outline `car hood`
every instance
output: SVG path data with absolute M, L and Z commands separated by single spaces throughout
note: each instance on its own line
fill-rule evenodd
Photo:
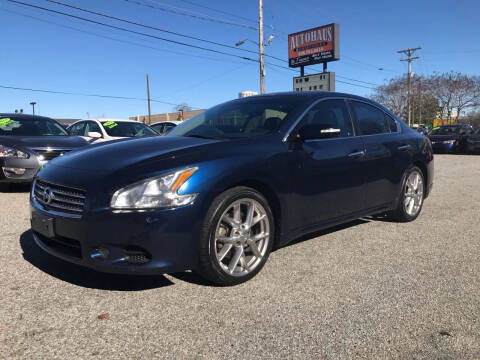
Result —
M 449 134 L 447 135 L 430 135 L 430 137 L 429 137 L 431 141 L 442 141 L 453 140 L 457 140 L 461 137 L 460 136 L 459 134 Z
M 190 152 L 206 144 L 218 142 L 217 140 L 172 136 L 167 137 L 152 137 L 137 139 L 129 138 L 112 142 L 95 144 L 87 148 L 80 152 L 75 152 L 55 159 L 52 163 L 53 165 L 68 168 L 98 172 L 113 172 L 133 166 L 144 164 L 166 158 L 179 156 L 186 152 Z
M 4 145 L 9 146 L 32 149 L 35 148 L 41 148 L 48 147 L 55 148 L 70 149 L 85 146 L 89 143 L 80 137 L 76 136 L 34 136 L 30 137 L 16 136 L 0 136 L 0 144 Z

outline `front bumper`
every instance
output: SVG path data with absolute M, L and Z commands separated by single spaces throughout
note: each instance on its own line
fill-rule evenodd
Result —
M 20 158 L 4 158 L 0 159 L 0 182 L 5 183 L 27 183 L 32 181 L 36 174 L 40 170 L 41 165 L 37 157 L 31 155 L 28 159 Z M 9 170 L 9 168 L 22 169 L 25 171 L 21 174 L 17 174 L 14 172 Z
M 32 197 L 31 202 L 31 220 L 34 239 L 38 246 L 48 253 L 61 259 L 99 271 L 104 272 L 130 274 L 155 274 L 182 271 L 194 268 L 197 262 L 198 238 L 200 221 L 199 208 L 194 204 L 174 209 L 139 212 L 122 212 L 116 213 L 109 210 L 102 210 L 94 214 L 88 213 L 75 217 L 46 210 Z M 138 263 L 140 254 L 149 261 Z
M 450 153 L 456 151 L 457 145 L 456 143 L 444 143 L 441 141 L 437 141 L 439 142 L 432 142 L 432 148 L 434 153 Z

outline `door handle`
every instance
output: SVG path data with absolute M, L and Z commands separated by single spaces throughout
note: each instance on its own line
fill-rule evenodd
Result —
M 410 149 L 411 147 L 411 145 L 402 145 L 401 147 L 400 145 L 397 149 L 401 151 L 405 151 Z
M 353 158 L 355 159 L 363 157 L 365 154 L 365 152 L 363 151 L 355 151 L 357 152 L 353 152 L 349 154 L 348 155 L 349 158 Z

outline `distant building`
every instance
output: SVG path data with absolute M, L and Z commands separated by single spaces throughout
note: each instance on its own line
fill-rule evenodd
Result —
M 180 116 L 181 120 L 187 120 L 191 118 L 196 115 L 205 111 L 205 109 L 201 109 L 199 110 L 195 110 L 183 111 L 183 118 L 181 118 L 182 112 L 180 111 L 171 113 L 155 114 L 151 114 L 151 124 L 161 122 L 178 120 Z M 148 123 L 148 115 L 137 115 L 139 116 L 130 117 L 131 120 L 135 120 L 149 124 Z
M 242 98 L 252 96 L 258 95 L 258 92 L 254 91 L 243 91 L 238 94 L 239 99 L 240 98 Z

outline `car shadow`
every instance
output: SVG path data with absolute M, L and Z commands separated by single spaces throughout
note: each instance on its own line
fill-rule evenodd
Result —
M 129 275 L 102 273 L 77 265 L 64 261 L 53 256 L 40 249 L 34 241 L 30 229 L 21 235 L 20 240 L 20 245 L 23 251 L 23 256 L 25 260 L 46 273 L 59 279 L 82 287 L 105 290 L 128 291 L 139 291 L 173 285 L 174 283 L 162 275 Z M 376 216 L 356 220 L 302 236 L 279 248 L 274 248 L 274 251 L 301 243 L 318 237 L 377 220 Z M 202 286 L 218 287 L 194 272 L 186 271 L 187 272 L 172 273 L 168 275 L 173 278 L 190 283 Z
M 26 193 L 30 192 L 31 187 L 31 183 L 10 183 L 12 184 L 6 183 L 2 183 L 4 184 L 0 184 L 0 193 Z
M 126 291 L 138 291 L 164 287 L 165 286 L 173 285 L 174 284 L 163 275 L 151 275 L 149 276 L 112 274 L 99 272 L 77 265 L 64 261 L 53 256 L 40 249 L 34 241 L 31 231 L 27 230 L 21 235 L 19 240 L 23 253 L 24 259 L 42 271 L 56 278 L 70 283 L 76 285 L 88 288 L 105 290 Z

